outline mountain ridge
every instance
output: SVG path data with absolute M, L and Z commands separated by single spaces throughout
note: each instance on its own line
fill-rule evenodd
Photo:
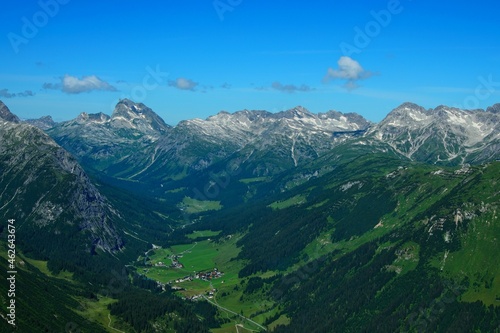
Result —
M 124 242 L 115 229 L 111 221 L 120 217 L 118 213 L 112 208 L 106 198 L 102 196 L 76 160 L 43 131 L 31 125 L 20 122 L 5 121 L 0 123 L 0 152 L 2 159 L 0 166 L 2 170 L 1 183 L 5 186 L 1 196 L 4 204 L 1 208 L 5 214 L 31 221 L 35 229 L 48 227 L 52 229 L 63 225 L 69 214 L 73 214 L 72 220 L 78 221 L 78 227 L 80 231 L 89 233 L 87 248 L 91 251 L 98 249 L 107 252 L 119 251 Z M 57 188 L 62 193 L 67 194 L 66 199 L 53 189 Z M 16 181 L 8 181 L 12 175 L 16 175 Z
M 500 113 L 496 112 L 500 107 L 497 103 L 486 110 L 463 110 L 439 105 L 434 109 L 426 109 L 414 103 L 406 102 L 391 111 L 381 122 L 374 124 L 357 114 L 332 111 L 315 114 L 300 106 L 289 110 L 273 113 L 262 110 L 244 110 L 231 113 L 222 111 L 203 120 L 198 118 L 182 121 L 174 127 L 164 125 L 159 116 L 143 104 L 123 100 L 118 103 L 112 116 L 101 114 L 87 115 L 82 119 L 60 123 L 46 131 L 54 140 L 77 158 L 84 168 L 98 178 L 104 178 L 119 187 L 134 188 L 139 191 L 147 190 L 152 195 L 182 202 L 182 194 L 189 197 L 194 196 L 189 189 L 201 179 L 208 184 L 212 183 L 213 174 L 226 174 L 238 169 L 238 175 L 232 179 L 250 179 L 262 177 L 273 177 L 323 157 L 330 158 L 332 163 L 359 154 L 389 153 L 400 158 L 431 164 L 445 165 L 478 164 L 500 158 Z M 185 188 L 172 198 L 172 192 L 180 188 Z M 237 182 L 231 182 L 230 187 L 237 187 Z M 254 191 L 251 183 L 249 191 Z

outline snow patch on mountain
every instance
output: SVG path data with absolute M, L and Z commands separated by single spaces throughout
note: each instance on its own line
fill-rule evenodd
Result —
M 445 162 L 454 163 L 462 163 L 468 159 L 471 154 L 482 151 L 486 147 L 492 144 L 497 144 L 500 139 L 500 115 L 491 109 L 485 110 L 464 110 L 446 106 L 439 106 L 434 109 L 427 110 L 413 103 L 405 103 L 389 113 L 386 118 L 369 130 L 366 135 L 374 138 L 387 144 L 399 153 L 411 159 L 420 160 L 437 163 Z

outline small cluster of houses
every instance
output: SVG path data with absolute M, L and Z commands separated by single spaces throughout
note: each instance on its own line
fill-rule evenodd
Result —
M 171 267 L 174 268 L 179 269 L 184 267 L 183 264 L 178 261 L 178 256 L 173 255 L 172 257 L 171 255 L 171 260 L 172 262 Z
M 188 276 L 178 279 L 175 280 L 175 283 L 180 283 L 188 281 L 192 281 L 193 279 L 193 277 L 191 276 Z
M 213 299 L 216 292 L 216 289 L 212 289 L 212 290 L 207 292 L 204 294 L 200 294 L 185 298 L 186 299 L 193 301 L 195 301 L 199 300 L 203 298 Z
M 184 265 L 178 261 L 178 256 L 172 255 L 170 258 L 171 262 L 172 262 L 170 266 L 172 268 L 178 269 L 183 268 L 184 268 Z M 155 262 L 154 266 L 159 267 L 167 267 L 167 266 L 164 262 L 160 261 L 156 263 Z
M 216 279 L 222 277 L 223 273 L 217 270 L 219 269 L 215 268 L 211 271 L 207 272 L 201 272 L 196 274 L 194 278 L 199 279 L 207 281 L 214 279 Z

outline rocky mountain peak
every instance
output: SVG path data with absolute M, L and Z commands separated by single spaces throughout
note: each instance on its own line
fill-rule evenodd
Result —
M 487 108 L 486 111 L 487 112 L 493 113 L 500 114 L 500 103 L 497 103 Z
M 297 119 L 313 117 L 315 116 L 310 111 L 305 108 L 301 106 L 298 106 L 294 108 L 286 111 L 282 111 L 276 114 L 276 115 L 279 119 L 280 117 L 292 119 Z
M 131 128 L 140 128 L 143 130 L 150 130 L 162 132 L 166 131 L 170 126 L 165 123 L 163 119 L 159 116 L 151 109 L 142 103 L 136 103 L 128 99 L 123 99 L 118 102 L 111 117 L 111 120 L 116 127 Z
M 145 119 L 149 118 L 157 120 L 161 118 L 151 109 L 142 103 L 136 103 L 128 99 L 123 99 L 118 102 L 111 116 L 112 119 L 122 117 L 128 120 L 141 119 Z
M 57 124 L 50 115 L 48 116 L 44 116 L 37 119 L 27 119 L 25 122 L 31 125 L 39 128 L 43 130 L 47 130 L 53 127 Z
M 1 101 L 0 102 L 0 119 L 2 119 L 6 121 L 17 123 L 20 123 L 20 119 L 10 111 L 8 107 Z
M 410 126 L 421 126 L 421 124 L 428 123 L 431 119 L 428 111 L 424 108 L 416 104 L 408 102 L 406 102 L 391 111 L 379 124 L 379 126 L 405 127 Z
M 82 123 L 90 122 L 95 123 L 104 123 L 108 121 L 109 121 L 110 117 L 102 112 L 94 114 L 89 114 L 85 112 L 82 112 L 76 119 L 77 122 Z
M 123 99 L 118 102 L 111 117 L 114 118 L 119 117 L 123 117 L 130 120 L 140 117 L 143 113 L 144 109 L 148 109 L 145 105 L 141 103 L 136 103 L 128 99 Z
M 396 108 L 391 111 L 388 115 L 388 117 L 391 116 L 398 116 L 405 115 L 409 114 L 413 112 L 414 113 L 426 114 L 427 110 L 423 107 L 414 103 L 409 102 L 405 102 Z

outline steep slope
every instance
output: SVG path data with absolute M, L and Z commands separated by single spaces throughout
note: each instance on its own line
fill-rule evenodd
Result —
M 120 216 L 99 192 L 76 161 L 47 135 L 39 129 L 29 125 L 16 122 L 6 121 L 4 117 L 0 122 L 0 196 L 2 204 L 0 208 L 3 220 L 8 218 L 19 220 L 19 236 L 26 249 L 50 258 L 51 253 L 60 251 L 75 246 L 90 253 L 99 250 L 107 252 L 118 251 L 123 245 L 123 240 L 113 224 Z M 71 241 L 67 238 L 71 234 Z
M 0 102 L 0 119 L 6 121 L 15 123 L 19 123 L 20 121 L 20 119 L 10 111 L 6 105 L 1 101 Z
M 441 169 L 412 165 L 388 173 L 381 179 L 391 191 L 388 201 L 396 198 L 396 208 L 372 220 L 368 209 L 356 219 L 344 224 L 341 219 L 333 217 L 332 244 L 328 243 L 328 232 L 311 243 L 305 253 L 319 258 L 278 280 L 271 294 L 288 310 L 283 311 L 292 318 L 289 326 L 281 326 L 276 332 L 314 331 L 318 332 L 337 331 L 403 332 L 412 331 L 455 332 L 492 332 L 500 329 L 500 272 L 498 259 L 490 256 L 499 250 L 497 239 L 500 229 L 497 213 L 500 200 L 498 190 L 499 162 L 488 165 L 471 168 Z M 365 189 L 366 182 L 361 179 L 352 179 L 338 190 L 353 191 L 351 199 L 372 188 Z M 340 230 L 358 229 L 371 220 L 371 229 L 339 242 L 335 235 Z M 347 209 L 347 216 L 360 213 Z M 327 248 L 334 252 L 325 254 Z M 308 201 L 310 208 L 314 203 Z
M 6 304 L 11 301 L 8 297 L 9 287 L 7 283 L 0 284 L 0 302 L 5 305 L 0 311 L 0 332 L 88 332 L 103 333 L 107 331 L 104 327 L 92 322 L 87 318 L 78 313 L 77 309 L 81 308 L 81 303 L 76 300 L 86 299 L 90 301 L 92 293 L 84 289 L 86 287 L 65 279 L 47 276 L 42 273 L 34 266 L 27 261 L 23 260 L 16 270 L 15 321 L 16 327 L 14 328 L 5 320 L 6 316 Z M 0 248 L 3 252 L 0 258 L 0 269 L 4 272 L 10 271 L 7 260 L 3 255 L 8 250 L 0 240 Z M 18 260 L 22 259 L 18 253 Z
M 450 168 L 433 166 L 379 153 L 338 160 L 327 169 L 323 161 L 314 162 L 304 170 L 295 170 L 299 174 L 308 174 L 312 169 L 319 172 L 283 192 L 264 197 L 263 201 L 244 205 L 206 217 L 202 222 L 186 228 L 185 233 L 201 230 L 221 231 L 215 243 L 236 235 L 245 234 L 238 243 L 241 249 L 237 258 L 246 264 L 239 272 L 244 292 L 237 297 L 244 302 L 242 310 L 250 307 L 266 309 L 257 313 L 251 312 L 243 315 L 262 319 L 259 323 L 271 326 L 290 322 L 277 328 L 276 332 L 356 332 L 471 331 L 490 332 L 500 328 L 500 261 L 490 255 L 499 251 L 497 239 L 500 231 L 498 216 L 500 163 Z M 234 288 L 221 286 L 218 301 L 221 305 L 235 293 Z M 299 177 L 290 175 L 270 182 L 269 188 L 279 188 L 285 183 Z

